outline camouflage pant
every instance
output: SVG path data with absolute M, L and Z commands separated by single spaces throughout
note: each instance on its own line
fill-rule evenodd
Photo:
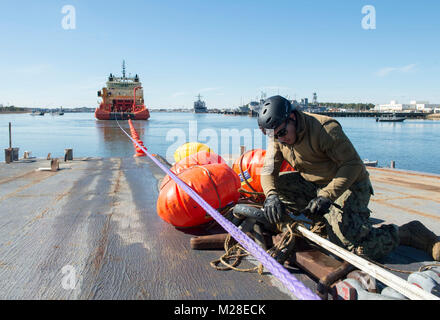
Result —
M 383 225 L 377 228 L 373 227 L 369 219 L 370 215 L 368 204 L 373 191 L 370 180 L 366 179 L 353 185 L 346 191 L 335 201 L 343 209 L 341 210 L 332 205 L 327 213 L 322 216 L 306 216 L 314 222 L 314 229 L 323 236 L 327 236 L 328 240 L 342 247 L 359 255 L 368 257 L 375 260 L 380 259 L 386 255 L 399 245 L 398 227 L 394 225 Z M 306 207 L 310 200 L 316 197 L 319 187 L 315 184 L 307 181 L 298 173 L 281 173 L 276 182 L 276 188 L 281 200 L 285 203 L 288 209 L 295 214 Z

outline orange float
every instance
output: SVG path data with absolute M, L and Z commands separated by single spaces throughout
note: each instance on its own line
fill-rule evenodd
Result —
M 186 169 L 196 165 L 214 164 L 217 163 L 226 164 L 222 157 L 211 151 L 200 151 L 190 155 L 184 158 L 172 166 L 171 170 L 175 173 L 179 173 Z
M 240 196 L 238 189 L 240 186 L 240 180 L 237 174 L 225 164 L 209 164 L 201 166 L 196 165 L 177 174 L 177 176 L 194 190 L 208 203 L 216 209 L 224 207 L 232 202 L 236 203 Z M 162 185 L 157 202 L 157 213 L 162 219 L 176 227 L 192 227 L 201 225 L 212 220 L 212 217 L 206 214 L 205 210 L 197 203 L 170 178 L 167 182 Z
M 170 169 L 173 173 L 177 174 L 187 169 L 197 165 L 213 164 L 217 163 L 226 164 L 226 163 L 222 157 L 211 151 L 200 151 L 190 155 L 182 159 L 173 165 Z M 166 183 L 170 180 L 170 177 L 167 175 L 162 181 L 160 189 Z
M 261 171 L 263 167 L 264 163 L 264 158 L 266 154 L 266 150 L 260 149 L 256 149 L 247 151 L 235 161 L 232 168 L 239 176 L 241 181 L 241 189 L 250 193 L 243 192 L 243 195 L 248 196 L 255 198 L 260 198 L 265 196 L 263 195 L 258 195 L 258 193 L 263 193 L 263 188 L 262 188 L 260 179 L 261 177 Z M 294 169 L 287 161 L 283 161 L 280 172 L 290 171 L 294 171 Z
M 130 132 L 132 137 L 140 146 L 144 147 L 143 143 L 140 139 L 138 134 L 133 124 L 131 119 L 128 119 L 128 123 L 130 128 Z M 146 156 L 145 152 L 135 143 L 133 142 L 134 147 L 136 152 L 134 156 L 135 157 L 141 157 Z

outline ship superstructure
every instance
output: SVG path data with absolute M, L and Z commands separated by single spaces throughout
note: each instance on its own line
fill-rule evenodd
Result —
M 149 110 L 145 107 L 143 93 L 142 85 L 137 74 L 133 77 L 127 77 L 126 74 L 125 61 L 123 61 L 122 68 L 122 77 L 117 77 L 110 73 L 106 86 L 102 90 L 98 91 L 98 96 L 102 98 L 100 105 L 95 111 L 95 117 L 100 120 L 126 119 L 130 118 L 134 120 L 146 120 L 150 117 Z
M 196 97 L 198 97 L 198 100 L 194 102 L 194 112 L 197 113 L 207 113 L 207 108 L 205 102 L 201 100 L 201 96 L 200 94 Z

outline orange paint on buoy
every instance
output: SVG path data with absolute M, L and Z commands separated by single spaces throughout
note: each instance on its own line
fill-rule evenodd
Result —
M 197 165 L 216 164 L 227 164 L 222 157 L 211 151 L 200 151 L 190 155 L 184 158 L 173 165 L 170 169 L 173 173 L 178 174 L 185 170 Z M 162 181 L 161 188 L 171 178 L 167 175 Z
M 237 174 L 225 164 L 209 164 L 201 166 L 194 166 L 179 173 L 177 176 L 203 198 L 208 204 L 217 209 L 224 207 L 232 202 L 236 203 L 240 196 L 238 189 L 240 185 L 240 180 Z M 162 187 L 157 202 L 157 213 L 163 220 L 177 227 L 192 227 L 201 225 L 212 220 L 212 217 L 206 214 L 205 210 L 196 202 L 173 181 L 169 179 Z
M 182 171 L 195 165 L 201 165 L 218 163 L 227 164 L 222 157 L 211 151 L 200 151 L 190 155 L 184 158 L 172 166 L 171 171 L 178 173 Z

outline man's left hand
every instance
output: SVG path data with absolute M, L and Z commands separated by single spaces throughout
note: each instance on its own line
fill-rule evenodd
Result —
M 321 216 L 328 212 L 329 209 L 333 202 L 330 199 L 320 196 L 311 200 L 305 209 L 309 211 L 312 215 L 317 215 Z

